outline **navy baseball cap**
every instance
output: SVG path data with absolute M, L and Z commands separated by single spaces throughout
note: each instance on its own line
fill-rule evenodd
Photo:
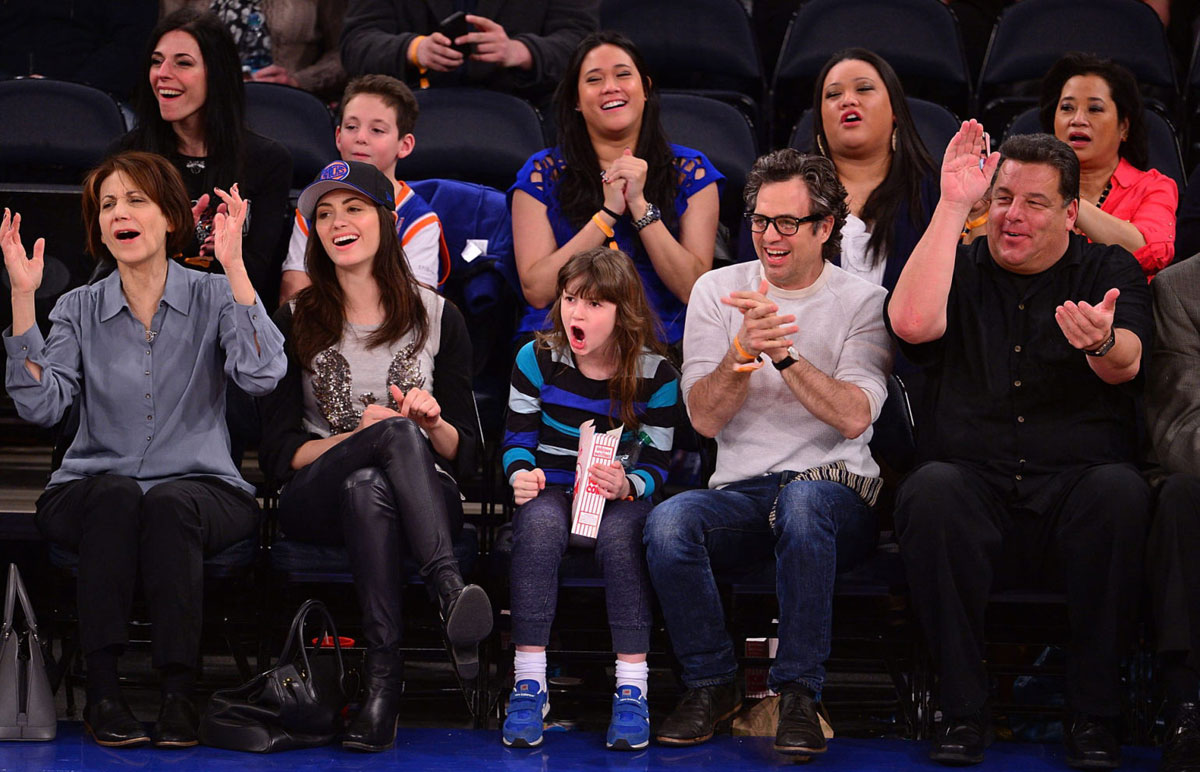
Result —
M 343 189 L 353 190 L 391 211 L 395 209 L 393 183 L 374 166 L 368 163 L 356 161 L 336 161 L 327 165 L 313 182 L 304 189 L 298 200 L 298 208 L 302 216 L 309 221 L 313 219 L 318 201 L 327 193 L 334 190 Z

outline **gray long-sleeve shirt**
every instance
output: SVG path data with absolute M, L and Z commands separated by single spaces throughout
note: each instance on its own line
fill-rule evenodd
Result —
M 233 466 L 225 417 L 226 377 L 253 396 L 271 392 L 286 370 L 283 339 L 258 298 L 251 307 L 236 304 L 225 276 L 198 272 L 170 263 L 161 302 L 152 320 L 153 341 L 128 307 L 117 271 L 95 284 L 80 287 L 62 296 L 51 313 L 52 328 L 46 340 L 36 325 L 23 335 L 13 336 L 11 327 L 2 333 L 7 354 L 6 386 L 22 418 L 45 427 L 58 422 L 77 397 L 80 401 L 80 425 L 59 469 L 52 474 L 49 486 L 105 473 L 132 477 L 144 491 L 164 481 L 199 475 L 212 476 L 249 492 L 254 491 Z M 25 365 L 26 358 L 44 368 L 40 380 L 34 378 Z

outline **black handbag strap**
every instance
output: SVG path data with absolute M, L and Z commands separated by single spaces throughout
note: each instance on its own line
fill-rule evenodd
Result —
M 16 601 L 19 600 L 29 630 L 35 637 L 37 633 L 37 621 L 18 568 L 15 563 L 10 563 L 5 605 L 3 628 L 3 634 L 7 635 L 12 629 Z
M 305 643 L 305 628 L 309 614 L 314 613 L 320 616 L 324 625 L 314 650 L 319 649 L 323 644 L 323 639 L 327 636 L 331 636 L 334 643 L 335 655 L 339 680 L 343 680 L 345 675 L 344 665 L 340 642 L 334 622 L 326 606 L 319 599 L 308 599 L 300 606 L 293 620 L 277 664 L 293 663 L 299 657 L 302 661 L 305 672 L 311 672 L 307 647 Z

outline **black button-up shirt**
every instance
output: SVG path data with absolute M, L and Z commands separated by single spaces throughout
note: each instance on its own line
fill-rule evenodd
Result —
M 927 380 L 917 418 L 918 457 L 922 460 L 942 460 L 967 464 L 1006 486 L 1014 501 L 1040 510 L 1057 492 L 1045 484 L 1058 473 L 1099 463 L 1131 462 L 1136 459 L 1135 409 L 1143 377 L 1117 386 L 1106 384 L 1091 370 L 1085 354 L 1071 346 L 1055 320 L 1055 307 L 1069 300 L 1099 304 L 1110 288 L 1120 289 L 1113 325 L 1135 333 L 1148 353 L 1152 329 L 1151 297 L 1144 275 L 1135 259 L 1124 248 L 1086 243 L 1081 237 L 1072 235 L 1065 255 L 1044 273 L 1027 276 L 1008 272 L 993 262 L 984 237 L 958 250 L 947 306 L 947 329 L 940 340 L 914 345 L 897 340 L 902 351 L 911 361 L 925 369 Z

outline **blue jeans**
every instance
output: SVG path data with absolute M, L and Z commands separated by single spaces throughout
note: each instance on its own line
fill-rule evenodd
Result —
M 732 641 L 727 632 L 714 572 L 741 569 L 775 557 L 777 569 L 777 594 L 780 613 L 778 652 L 768 678 L 772 690 L 795 681 L 820 694 L 825 675 L 824 664 L 830 649 L 833 586 L 836 573 L 857 563 L 871 553 L 878 539 L 874 514 L 851 489 L 838 483 L 819 481 L 795 481 L 780 488 L 780 472 L 733 483 L 722 489 L 684 491 L 652 509 L 644 531 L 650 577 L 663 609 L 675 653 L 682 666 L 685 686 L 692 688 L 732 682 L 738 668 Z M 768 515 L 778 495 L 774 527 L 769 524 Z

